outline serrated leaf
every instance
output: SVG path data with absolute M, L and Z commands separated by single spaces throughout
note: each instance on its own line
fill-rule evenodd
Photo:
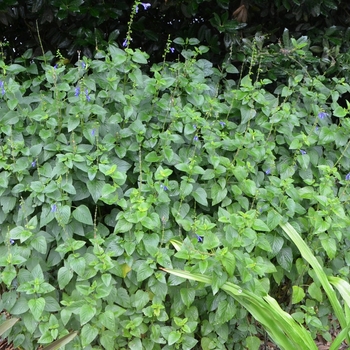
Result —
M 83 325 L 90 321 L 95 315 L 96 313 L 96 308 L 89 304 L 84 304 L 81 308 L 79 313 L 80 317 L 80 321 L 81 325 Z
M 95 327 L 93 327 L 89 324 L 85 324 L 82 329 L 81 332 L 81 336 L 80 334 L 81 339 L 82 347 L 85 348 L 96 338 L 99 332 L 97 328 Z
M 192 288 L 181 288 L 180 290 L 180 294 L 182 302 L 186 305 L 187 308 L 189 308 L 192 304 L 195 298 L 195 294 L 196 294 L 195 290 Z
M 39 298 L 29 300 L 28 303 L 29 308 L 36 321 L 40 321 L 40 318 L 44 310 L 45 306 L 45 300 L 43 297 L 39 297 Z
M 60 289 L 63 290 L 73 277 L 73 271 L 70 269 L 64 266 L 58 270 L 58 276 L 57 278 L 59 286 Z

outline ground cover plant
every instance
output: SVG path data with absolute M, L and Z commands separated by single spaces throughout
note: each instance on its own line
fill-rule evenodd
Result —
M 293 39 L 286 32 L 280 45 L 263 47 L 261 36 L 245 43 L 244 67 L 238 70 L 229 58 L 219 69 L 202 57 L 209 49 L 194 38 L 178 38 L 169 42 L 165 54 L 171 51 L 173 43 L 181 47 L 181 56 L 174 62 L 162 62 L 148 67 L 148 55 L 143 51 L 113 44 L 97 53 L 94 59 L 81 56 L 75 65 L 51 64 L 55 57 L 51 52 L 33 60 L 31 49 L 11 65 L 0 60 L 0 141 L 1 309 L 3 322 L 8 315 L 21 319 L 3 334 L 14 346 L 31 349 L 48 344 L 73 332 L 79 332 L 64 348 L 72 349 L 258 349 L 266 336 L 265 330 L 246 310 L 220 288 L 229 282 L 259 297 L 269 294 L 314 338 L 321 336 L 328 342 L 337 326 L 347 327 L 334 311 L 313 268 L 306 263 L 301 253 L 280 227 L 288 222 L 297 230 L 328 276 L 338 276 L 347 282 L 349 273 L 349 193 L 350 169 L 348 103 L 350 88 L 346 75 L 327 77 L 332 64 L 313 55 L 308 38 Z M 183 270 L 212 278 L 210 286 L 169 275 L 159 268 Z

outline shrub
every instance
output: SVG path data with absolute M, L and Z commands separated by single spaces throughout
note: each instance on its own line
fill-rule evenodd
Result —
M 10 66 L 1 61 L 1 97 L 0 210 L 1 240 L 0 255 L 2 299 L 0 307 L 11 315 L 22 318 L 11 329 L 7 338 L 17 347 L 33 349 L 36 343 L 48 344 L 74 330 L 80 333 L 66 348 L 145 349 L 188 349 L 257 348 L 245 340 L 260 332 L 258 324 L 219 287 L 228 281 L 260 296 L 270 292 L 284 304 L 290 304 L 293 317 L 307 326 L 313 336 L 320 333 L 328 340 L 331 325 L 328 316 L 332 312 L 317 281 L 309 282 L 314 275 L 278 226 L 282 217 L 288 218 L 301 233 L 315 255 L 319 255 L 327 274 L 338 274 L 346 280 L 349 272 L 348 237 L 349 124 L 347 117 L 349 106 L 340 106 L 340 100 L 350 87 L 341 77 L 328 80 L 314 72 L 308 74 L 302 64 L 307 46 L 295 51 L 293 74 L 281 82 L 277 73 L 259 80 L 248 74 L 240 80 L 235 67 L 229 61 L 220 71 L 200 56 L 208 50 L 195 39 L 189 39 L 182 53 L 184 62 L 154 64 L 148 71 L 146 52 L 110 45 L 108 50 L 99 52 L 92 61 L 84 57 L 74 67 L 45 64 L 53 58 L 50 53 L 36 60 L 30 60 L 30 51 Z M 159 267 L 185 269 L 193 273 L 209 274 L 212 279 L 211 290 L 174 276 L 168 277 Z M 293 287 L 307 296 L 290 301 L 291 295 L 280 293 Z M 277 54 L 282 66 L 290 63 L 282 52 Z M 177 252 L 173 245 L 183 247 Z

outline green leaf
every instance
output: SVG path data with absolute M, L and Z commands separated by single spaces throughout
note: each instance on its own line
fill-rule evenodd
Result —
M 176 343 L 181 337 L 181 333 L 178 331 L 174 331 L 170 332 L 170 333 L 168 337 L 168 345 L 170 345 L 170 346 Z
M 103 181 L 99 181 L 95 179 L 91 181 L 87 181 L 87 187 L 95 203 L 100 199 L 105 182 Z
M 149 55 L 145 52 L 143 52 L 138 49 L 136 49 L 132 54 L 132 60 L 135 62 L 142 64 L 147 64 L 148 62 Z
M 303 289 L 298 286 L 293 286 L 292 289 L 292 304 L 297 304 L 302 300 L 305 298 L 305 293 Z
M 234 255 L 230 252 L 226 252 L 221 258 L 221 261 L 227 272 L 230 277 L 233 277 L 236 264 L 236 260 Z
M 158 214 L 154 212 L 147 216 L 141 219 L 141 224 L 145 227 L 150 230 L 154 230 L 158 228 L 160 228 L 160 219 Z
M 348 110 L 340 106 L 337 106 L 333 112 L 333 115 L 337 117 L 341 118 L 345 117 L 348 113 Z
M 93 225 L 93 222 L 92 217 L 90 211 L 87 206 L 83 205 L 81 205 L 75 209 L 72 214 L 75 219 L 79 222 L 89 225 Z
M 312 298 L 320 302 L 324 301 L 323 300 L 323 297 L 322 292 L 319 286 L 314 282 L 308 287 L 308 292 Z
M 81 308 L 79 313 L 80 317 L 80 321 L 81 325 L 83 325 L 90 321 L 95 315 L 96 313 L 96 308 L 93 306 L 89 304 L 84 304 Z
M 323 238 L 325 239 L 319 239 L 321 240 L 321 244 L 325 251 L 326 251 L 328 258 L 332 260 L 333 259 L 336 257 L 337 249 L 337 245 L 335 239 L 331 237 L 328 237 L 328 233 L 327 232 L 327 237 Z
M 263 221 L 259 219 L 255 219 L 253 223 L 252 228 L 257 231 L 264 231 L 269 232 L 270 230 L 270 229 Z
M 292 267 L 293 260 L 293 256 L 292 251 L 290 247 L 284 247 L 286 248 L 282 248 L 276 257 L 277 259 L 278 264 L 287 271 L 290 271 Z
M 97 336 L 99 332 L 97 328 L 92 326 L 89 324 L 85 324 L 82 329 L 80 335 L 82 347 L 85 348 L 90 344 L 92 343 L 92 342 Z
M 0 337 L 3 334 L 8 330 L 13 327 L 14 324 L 20 320 L 17 318 L 10 318 L 12 319 L 5 320 L 0 326 Z
M 62 291 L 63 290 L 73 277 L 73 271 L 70 269 L 64 266 L 58 270 L 58 278 L 57 276 L 59 287 Z
M 26 71 L 26 68 L 18 64 L 12 64 L 6 68 L 6 71 L 9 73 L 16 74 Z
M 246 343 L 247 349 L 252 350 L 257 350 L 259 349 L 261 344 L 261 340 L 258 337 L 254 336 L 248 336 L 246 339 Z
M 180 290 L 180 294 L 182 302 L 186 305 L 187 308 L 189 308 L 192 304 L 195 298 L 195 293 L 196 295 L 195 289 L 191 288 L 181 288 Z
M 150 255 L 154 257 L 158 251 L 159 249 L 158 245 L 159 243 L 159 235 L 154 233 L 150 234 L 145 234 L 143 237 L 142 242 L 144 243 L 146 250 Z
M 149 265 L 147 262 L 143 262 L 139 267 L 137 271 L 137 281 L 140 282 L 146 279 L 151 276 L 154 272 L 154 271 Z
M 7 105 L 10 110 L 14 110 L 17 106 L 19 102 L 18 99 L 14 98 L 10 100 L 7 100 Z
M 45 306 L 45 300 L 43 297 L 39 297 L 39 298 L 29 300 L 28 303 L 29 308 L 36 321 L 39 321 L 42 314 L 44 310 Z
M 199 187 L 197 189 L 192 192 L 192 195 L 195 200 L 200 204 L 205 205 L 203 206 L 208 206 L 207 195 L 206 191 L 203 188 Z
M 127 54 L 122 50 L 117 47 L 118 46 L 113 45 L 109 45 L 109 51 L 111 55 L 112 60 L 114 64 L 119 65 L 123 64 L 127 59 Z
M 42 254 L 46 254 L 47 250 L 47 242 L 44 236 L 41 236 L 37 235 L 31 240 L 30 244 L 35 250 Z
M 228 191 L 227 190 L 226 188 L 220 188 L 222 187 L 218 184 L 214 184 L 211 189 L 211 192 L 212 204 L 215 205 L 223 201 L 227 196 Z

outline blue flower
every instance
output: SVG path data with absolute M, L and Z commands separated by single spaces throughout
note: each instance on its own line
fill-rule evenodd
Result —
M 93 136 L 95 136 L 96 130 L 94 129 L 92 129 L 91 134 Z
M 350 179 L 350 173 L 348 173 L 345 178 L 346 181 L 349 181 Z
M 167 189 L 169 188 L 165 185 L 161 184 L 160 187 L 165 191 L 169 190 Z
M 0 84 L 1 92 L 2 95 L 5 95 L 4 81 L 0 80 Z
M 80 87 L 78 86 L 76 86 L 75 90 L 75 94 L 73 95 L 78 96 L 80 95 Z
M 226 123 L 222 121 L 219 121 L 219 123 L 222 127 L 226 125 Z
M 32 161 L 31 166 L 34 168 L 36 165 L 36 161 L 34 161 L 36 160 Z
M 194 141 L 198 141 L 198 139 L 199 139 L 197 135 L 195 135 L 193 139 Z
M 151 8 L 151 4 L 149 3 L 141 3 L 142 7 L 143 5 L 144 10 L 147 10 L 150 6 Z
M 199 243 L 202 243 L 203 241 L 203 237 L 196 234 L 197 239 Z
M 271 174 L 271 170 L 269 167 L 265 172 L 266 176 L 267 175 Z
M 89 97 L 88 89 L 85 89 L 85 93 L 87 101 L 90 102 L 91 100 L 90 95 Z
M 12 246 L 15 242 L 13 239 L 10 239 L 9 242 Z
M 171 47 L 170 48 L 170 52 L 173 53 L 175 52 L 175 48 Z
M 55 213 L 57 210 L 57 205 L 55 204 L 54 203 L 51 207 L 51 212 Z
M 329 116 L 328 113 L 324 112 L 320 112 L 318 115 L 319 118 L 322 119 L 323 119 Z
M 303 156 L 304 155 L 307 153 L 305 150 L 300 150 L 300 152 Z
M 150 6 L 151 8 L 151 4 L 149 3 L 142 3 L 139 5 L 142 5 L 144 9 L 145 10 L 147 10 Z M 136 8 L 136 13 L 138 13 L 138 5 Z
M 85 62 L 81 62 L 81 65 L 84 70 L 86 67 L 86 66 Z
M 127 47 L 128 45 L 128 41 L 126 37 L 122 44 L 123 47 Z
M 58 64 L 56 63 L 53 68 L 56 69 L 58 68 Z

